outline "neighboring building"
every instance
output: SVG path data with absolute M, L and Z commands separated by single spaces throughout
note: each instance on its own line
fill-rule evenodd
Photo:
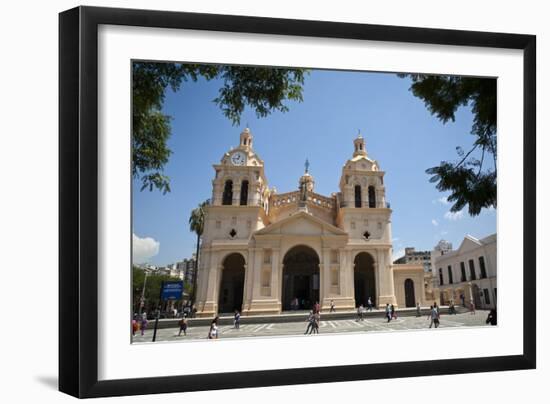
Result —
M 177 263 L 177 268 L 179 272 L 179 277 L 187 284 L 192 284 L 195 270 L 195 254 L 193 254 L 192 258 L 187 259 L 187 258 Z
M 422 265 L 425 271 L 427 272 L 431 271 L 432 266 L 431 265 L 431 251 L 416 251 L 414 247 L 405 247 L 405 255 L 401 257 L 394 261 L 394 264 L 413 264 Z
M 306 159 L 306 170 L 299 180 L 297 190 L 280 194 L 269 188 L 263 162 L 252 148 L 253 137 L 247 127 L 240 135 L 240 145 L 224 154 L 219 164 L 214 165 L 215 175 L 211 203 L 205 209 L 205 220 L 197 292 L 198 315 L 204 317 L 240 309 L 244 314 L 277 313 L 294 308 L 297 300 L 300 308 L 308 309 L 318 300 L 323 309 L 328 309 L 332 299 L 338 309 L 352 309 L 371 298 L 376 306 L 383 307 L 388 303 L 403 307 L 418 301 L 424 303 L 423 265 L 409 264 L 402 266 L 392 264 L 391 210 L 385 199 L 384 173 L 376 161 L 367 156 L 364 139 L 360 135 L 355 139 L 353 156 L 343 165 L 338 192 L 325 197 L 314 191 L 315 182 Z
M 472 299 L 477 308 L 496 308 L 497 292 L 496 272 L 497 258 L 496 233 L 482 239 L 477 239 L 469 235 L 465 237 L 457 250 L 447 250 L 440 255 L 434 257 L 434 276 L 437 281 L 441 304 L 447 304 L 451 299 L 457 304 L 462 304 L 463 299 L 467 306 Z
M 170 276 L 171 276 L 172 270 L 169 266 L 165 266 L 167 267 L 158 267 L 153 273 L 157 275 Z

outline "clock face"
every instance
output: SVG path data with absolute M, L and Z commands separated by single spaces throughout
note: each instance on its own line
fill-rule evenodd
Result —
M 246 161 L 246 157 L 244 153 L 242 152 L 235 152 L 231 157 L 231 161 L 233 165 L 244 165 Z

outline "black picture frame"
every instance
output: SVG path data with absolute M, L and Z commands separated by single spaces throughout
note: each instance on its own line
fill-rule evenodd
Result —
M 68 394 L 82 398 L 299 384 L 511 370 L 536 368 L 536 178 L 536 36 L 528 35 L 403 27 L 332 22 L 142 10 L 87 7 L 78 7 L 59 14 L 59 304 L 59 390 Z M 523 224 L 523 355 L 342 366 L 193 375 L 98 381 L 98 135 L 98 28 L 100 24 L 315 37 L 394 42 L 518 49 L 523 51 L 524 68 L 523 87 Z

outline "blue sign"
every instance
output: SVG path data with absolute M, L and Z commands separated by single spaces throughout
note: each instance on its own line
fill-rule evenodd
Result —
M 181 299 L 183 291 L 184 285 L 184 281 L 165 281 L 162 286 L 161 297 L 162 300 L 177 300 Z

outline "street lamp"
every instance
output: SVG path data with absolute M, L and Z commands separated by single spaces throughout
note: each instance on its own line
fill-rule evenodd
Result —
M 147 271 L 143 271 L 145 272 L 144 282 L 141 296 L 140 301 L 140 313 L 138 314 L 142 315 L 143 311 L 144 303 L 145 303 L 145 299 L 144 294 L 145 296 L 145 290 L 148 273 Z

